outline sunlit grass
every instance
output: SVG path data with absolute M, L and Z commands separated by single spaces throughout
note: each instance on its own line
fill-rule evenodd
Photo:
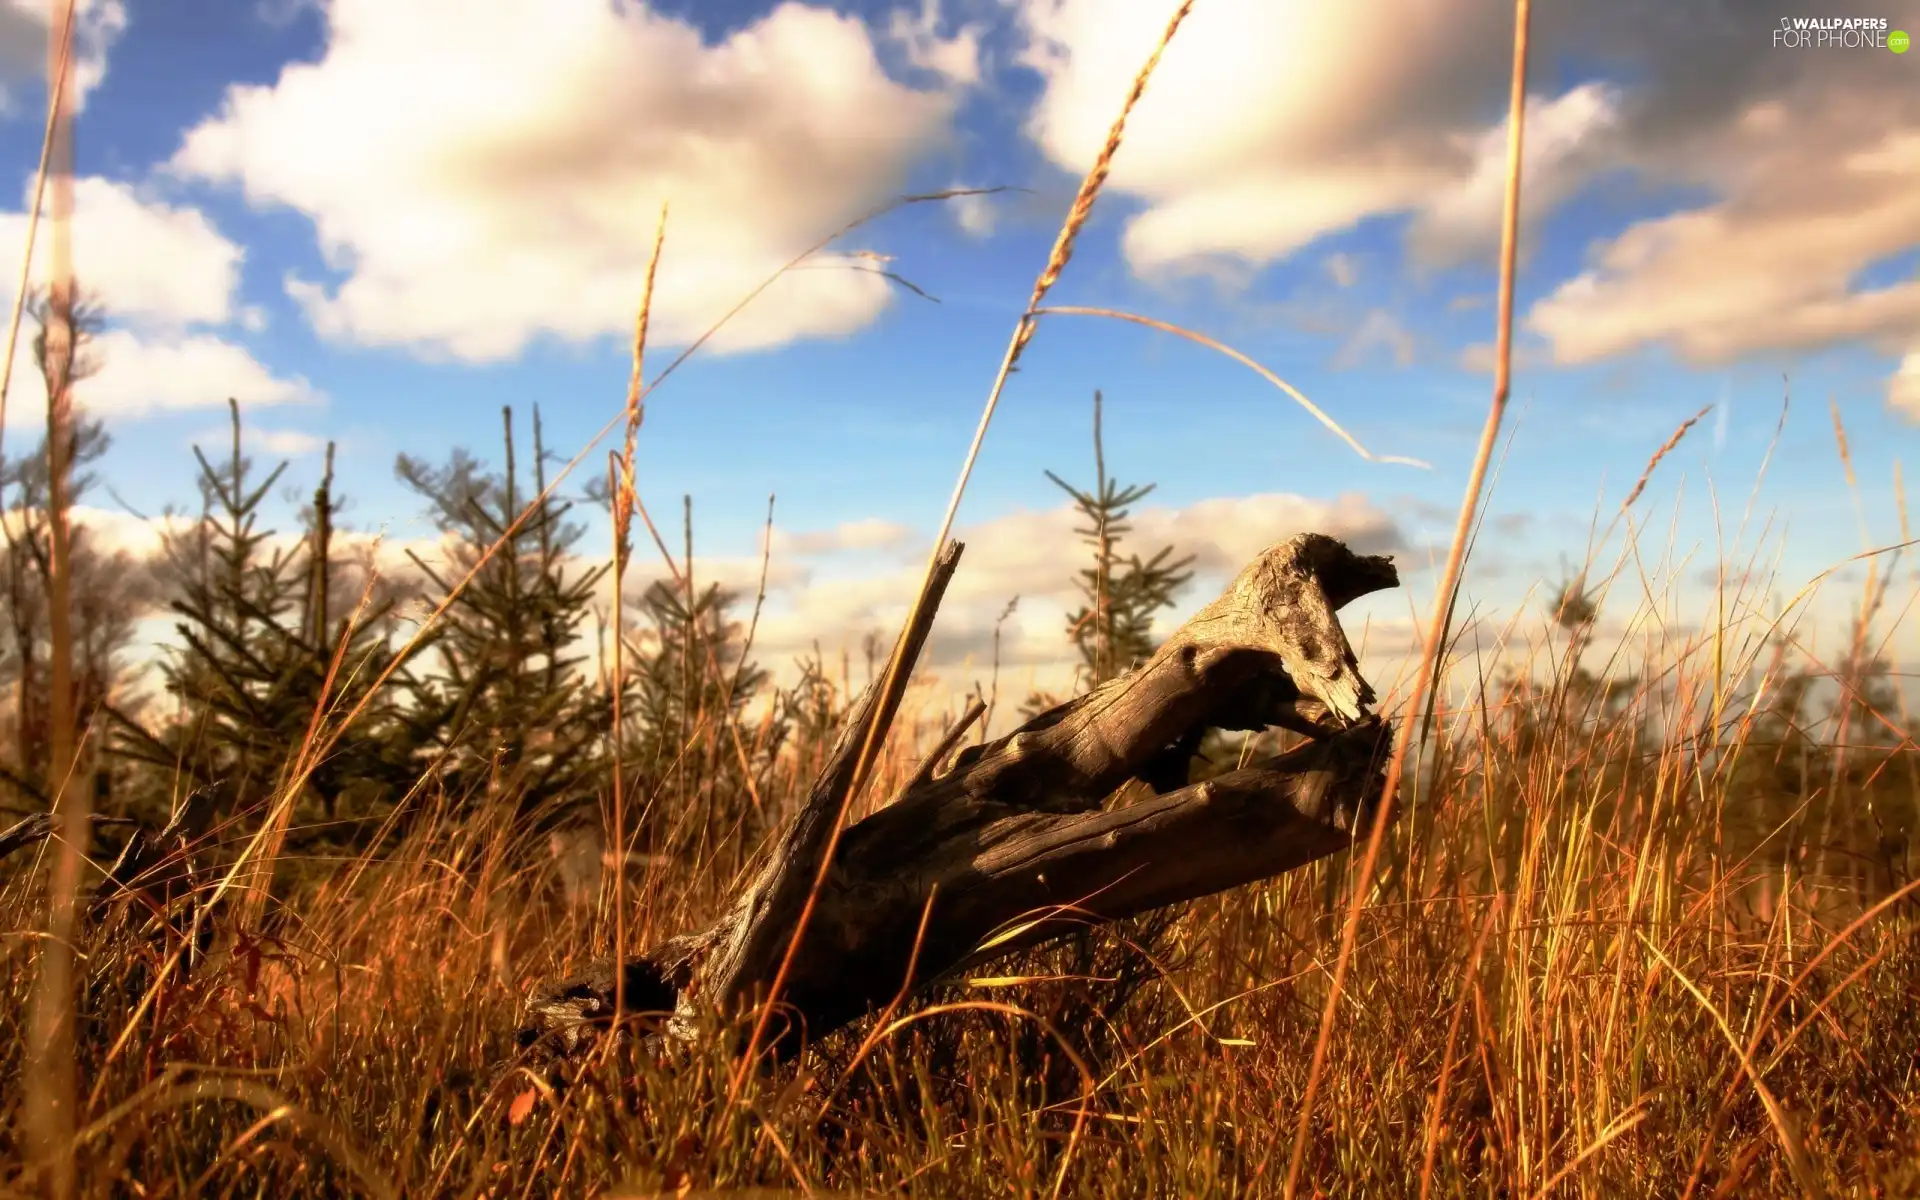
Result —
M 177 934 L 98 926 L 83 941 L 81 1181 L 120 1194 L 582 1195 L 607 1190 L 777 1188 L 940 1194 L 1196 1195 L 1278 1191 L 1332 959 L 1322 876 L 1348 870 L 1345 858 L 1195 904 L 1158 928 L 1126 927 L 995 967 L 907 1005 L 849 1073 L 869 1026 L 843 1031 L 793 1066 L 755 1077 L 739 1104 L 725 1104 L 730 1060 L 704 1045 L 627 1052 L 588 1064 L 563 1093 L 516 1067 L 512 1035 L 526 989 L 610 949 L 611 916 L 564 906 L 545 847 L 488 818 L 424 822 L 378 860 L 281 866 L 307 881 L 252 940 L 215 942 L 181 976 L 153 985 Z M 1819 724 L 1787 734 L 1768 714 L 1781 682 L 1767 644 L 1733 628 L 1654 639 L 1644 663 L 1549 639 L 1533 664 L 1454 661 L 1441 695 L 1476 699 L 1440 711 L 1435 753 L 1366 898 L 1348 990 L 1312 1126 L 1303 1180 L 1328 1194 L 1409 1195 L 1431 1156 L 1429 1194 L 1731 1195 L 1790 1194 L 1814 1183 L 1835 1194 L 1905 1195 L 1918 1188 L 1920 949 L 1907 872 L 1915 794 L 1911 746 L 1890 736 L 1855 746 L 1837 777 Z M 695 873 L 667 865 L 630 880 L 635 948 L 712 916 L 738 867 L 736 858 Z M 35 942 L 11 933 L 0 1010 L 6 1078 L 18 1078 Z M 1715 641 L 1751 648 L 1732 662 L 1722 735 L 1710 741 Z M 0 891 L 0 925 L 34 928 L 29 875 Z M 158 997 L 109 1063 L 125 1015 L 150 987 Z M 779 805 L 793 804 L 804 775 L 798 763 L 779 780 Z M 916 756 L 896 744 L 882 770 L 902 778 Z M 31 1187 L 11 1139 L 9 1187 Z
M 513 1034 L 530 987 L 711 920 L 757 849 L 749 837 L 705 837 L 710 781 L 675 771 L 672 797 L 621 796 L 614 825 L 660 801 L 660 826 L 700 826 L 697 857 L 621 866 L 587 907 L 566 903 L 558 846 L 520 817 L 513 794 L 448 797 L 427 777 L 391 836 L 339 861 L 299 858 L 285 839 L 299 777 L 353 721 L 316 721 L 279 791 L 249 799 L 273 821 L 212 831 L 199 849 L 210 872 L 105 905 L 76 937 L 77 1179 L 82 1195 L 494 1197 L 727 1193 L 1176 1196 L 1279 1194 L 1298 1144 L 1303 1194 L 1338 1196 L 1920 1195 L 1920 958 L 1912 851 L 1920 784 L 1902 692 L 1877 668 L 1907 608 L 1878 556 L 1845 660 L 1813 663 L 1796 641 L 1803 581 L 1751 578 L 1759 547 L 1727 544 L 1711 621 L 1679 623 L 1680 565 L 1643 561 L 1630 517 L 1626 553 L 1578 572 L 1531 643 L 1519 618 L 1441 659 L 1433 724 L 1404 778 L 1399 815 L 1365 873 L 1346 857 L 999 962 L 828 1037 L 791 1064 L 743 1074 L 721 1038 L 609 1046 L 558 1081 L 523 1064 Z M 36 1090 L 26 1011 L 46 943 L 41 863 L 22 853 L 0 877 L 0 1191 L 37 1194 L 53 1169 L 22 1139 L 22 1097 Z M 1043 307 L 1122 138 L 1116 123 L 1016 328 L 979 432 L 1039 315 Z M 757 790 L 771 828 L 800 802 L 822 747 L 798 743 Z M 870 804 L 894 792 L 921 760 L 920 723 L 875 739 Z M 735 715 L 697 724 L 682 763 L 721 764 L 756 732 Z M 642 388 L 637 361 L 612 494 L 634 507 L 631 442 L 645 397 L 685 355 Z M 1778 584 L 1795 597 L 1786 616 L 1757 603 Z M 252 886 L 235 886 L 243 846 L 255 855 Z M 1331 987 L 1348 931 L 1344 989 Z M 946 514 L 950 527 L 979 436 Z

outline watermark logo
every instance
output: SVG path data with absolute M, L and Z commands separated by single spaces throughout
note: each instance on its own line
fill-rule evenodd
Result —
M 1855 49 L 1891 50 L 1897 54 L 1905 53 L 1909 45 L 1907 32 L 1890 29 L 1890 19 L 1883 17 L 1799 17 L 1783 16 L 1772 34 L 1772 46 L 1783 49 Z

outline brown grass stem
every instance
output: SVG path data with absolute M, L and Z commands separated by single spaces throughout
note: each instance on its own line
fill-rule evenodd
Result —
M 1516 0 L 1509 110 L 1509 131 L 1503 213 L 1493 393 L 1461 505 L 1447 560 L 1435 593 L 1433 613 L 1423 642 L 1422 656 L 1396 735 L 1382 793 L 1352 887 L 1338 951 L 1311 1058 L 1307 1080 L 1296 1123 L 1284 1188 L 1288 1200 L 1296 1195 L 1305 1158 L 1315 1103 L 1358 934 L 1358 930 L 1398 793 L 1413 733 L 1422 723 L 1422 709 L 1442 644 L 1486 476 L 1511 392 L 1512 337 L 1531 0 Z
M 71 236 L 74 179 L 71 80 L 68 66 L 73 52 L 75 0 L 56 0 L 58 17 L 48 25 L 48 121 L 35 189 L 51 188 L 49 283 L 40 368 L 46 382 L 48 560 L 46 574 L 49 665 L 46 791 L 60 832 L 46 879 L 46 928 L 32 1000 L 32 1035 L 26 1079 L 24 1123 L 27 1143 L 48 1172 L 48 1192 L 56 1200 L 70 1200 L 77 1184 L 73 1139 L 77 1118 L 78 1071 L 73 939 L 76 932 L 82 865 L 92 834 L 90 789 L 70 784 L 77 760 L 75 749 L 69 495 L 73 433 L 71 390 L 77 359 Z M 7 379 L 18 331 L 18 301 L 8 346 Z

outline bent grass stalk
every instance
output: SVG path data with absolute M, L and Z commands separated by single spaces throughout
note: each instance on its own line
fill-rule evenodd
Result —
M 1207 335 L 1159 319 L 1108 308 L 1084 306 L 1050 306 L 1033 310 L 1033 316 L 1072 315 L 1096 316 L 1130 322 L 1179 336 L 1220 353 L 1251 369 L 1292 398 L 1317 421 L 1366 461 L 1431 469 L 1430 464 L 1415 458 L 1375 454 L 1370 451 L 1295 387 L 1249 356 Z

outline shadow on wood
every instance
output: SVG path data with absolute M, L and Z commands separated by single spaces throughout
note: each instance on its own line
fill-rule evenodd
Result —
M 1005 737 L 960 751 L 945 774 L 916 780 L 892 803 L 844 830 L 778 1003 L 785 1020 L 772 1045 L 784 1056 L 911 989 L 1089 924 L 1117 920 L 1284 873 L 1345 848 L 1379 798 L 1391 738 L 1335 613 L 1355 598 L 1399 583 L 1390 558 L 1356 555 L 1334 538 L 1305 533 L 1268 549 L 1134 671 L 1040 715 Z M 703 1012 L 730 1015 L 764 1001 L 831 838 L 867 722 L 877 707 L 871 691 L 861 697 L 810 793 L 739 900 L 708 929 L 672 939 L 626 964 L 625 996 L 640 1033 L 691 1038 Z M 531 997 L 519 1044 L 549 1057 L 572 1055 L 613 1019 L 614 965 L 603 963 Z M 1257 730 L 1284 727 L 1313 739 L 1302 747 L 1196 784 L 1186 784 L 1188 762 L 1207 729 Z M 954 543 L 940 557 L 922 624 L 902 632 L 910 670 L 962 549 Z M 1139 778 L 1158 794 L 1109 808 L 1116 791 Z

